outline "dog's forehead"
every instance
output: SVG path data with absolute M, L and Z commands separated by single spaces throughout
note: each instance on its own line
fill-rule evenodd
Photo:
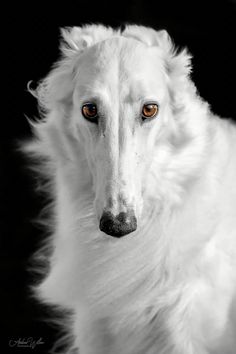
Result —
M 164 75 L 164 63 L 162 58 L 162 54 L 159 48 L 155 47 L 150 47 L 143 43 L 135 39 L 120 37 L 111 38 L 97 44 L 87 49 L 81 57 L 79 67 L 79 78 L 80 84 L 102 85 L 103 86 L 110 83 L 112 86 L 124 83 L 127 86 L 135 82 L 142 82 L 148 84 L 148 82 L 153 82 L 154 76 L 157 83 L 163 81 Z

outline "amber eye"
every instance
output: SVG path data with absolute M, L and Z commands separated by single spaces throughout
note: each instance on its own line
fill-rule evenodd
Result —
M 159 109 L 157 104 L 149 103 L 151 104 L 147 104 L 143 105 L 142 112 L 142 119 L 144 120 L 149 119 L 155 117 L 158 113 L 158 111 Z
M 88 120 L 92 122 L 97 123 L 98 114 L 96 105 L 92 103 L 87 103 L 82 106 L 82 113 L 85 119 L 86 118 Z

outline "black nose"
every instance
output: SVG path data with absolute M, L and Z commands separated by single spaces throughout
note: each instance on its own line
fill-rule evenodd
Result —
M 106 211 L 107 212 L 104 212 L 100 220 L 100 230 L 111 236 L 116 237 L 121 237 L 126 235 L 136 230 L 137 226 L 137 220 L 135 216 L 133 211 L 123 212 L 122 212 L 115 216 L 110 212 Z

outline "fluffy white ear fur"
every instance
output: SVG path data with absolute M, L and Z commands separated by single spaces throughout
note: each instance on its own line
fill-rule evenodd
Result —
M 191 70 L 191 55 L 184 49 L 178 53 L 176 48 L 173 43 L 169 35 L 166 30 L 155 31 L 151 28 L 140 26 L 133 25 L 131 26 L 127 26 L 123 34 L 126 37 L 132 37 L 145 43 L 149 46 L 155 46 L 159 47 L 162 51 L 165 64 L 167 72 L 172 79 L 178 79 L 182 80 L 186 78 L 190 74 Z
M 112 28 L 101 25 L 87 25 L 82 27 L 78 27 L 66 28 L 61 30 L 63 41 L 61 44 L 61 49 L 64 54 L 69 55 L 75 52 L 82 51 L 87 48 L 99 42 L 109 38 L 113 35 L 115 31 Z
M 49 111 L 56 107 L 58 109 L 58 104 L 62 103 L 67 105 L 71 103 L 73 89 L 74 87 L 74 66 L 79 54 L 80 54 L 87 48 L 97 43 L 110 37 L 114 34 L 114 30 L 112 28 L 108 28 L 102 25 L 87 25 L 82 27 L 74 27 L 61 29 L 61 33 L 62 39 L 60 47 L 62 55 L 62 58 L 55 64 L 53 69 L 45 79 L 41 81 L 36 91 L 32 93 L 38 98 L 39 104 L 43 111 Z
M 175 46 L 166 30 L 155 31 L 154 29 L 142 26 L 133 25 L 131 26 L 127 26 L 122 35 L 134 38 L 145 43 L 149 46 L 160 47 L 160 52 L 163 58 L 164 64 L 166 70 L 167 82 L 173 112 L 179 112 L 186 106 L 189 101 L 187 96 L 191 95 L 195 96 L 196 92 L 196 88 L 193 82 L 189 78 L 191 71 L 191 57 L 186 48 L 179 51 Z

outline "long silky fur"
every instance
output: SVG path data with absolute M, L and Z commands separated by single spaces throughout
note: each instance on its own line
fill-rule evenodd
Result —
M 177 51 L 165 30 L 159 32 L 139 26 L 127 26 L 124 31 L 107 28 L 101 25 L 90 25 L 82 27 L 68 28 L 62 31 L 63 38 L 61 45 L 62 57 L 35 91 L 29 90 L 39 101 L 42 119 L 31 123 L 35 138 L 24 146 L 24 151 L 35 161 L 36 171 L 45 182 L 42 187 L 52 200 L 50 208 L 53 221 L 49 237 L 35 256 L 34 268 L 44 274 L 44 280 L 32 287 L 33 291 L 42 302 L 58 309 L 67 320 L 59 318 L 56 322 L 68 331 L 68 335 L 62 337 L 54 349 L 55 354 L 61 344 L 72 343 L 65 353 L 76 353 L 81 345 L 81 354 L 90 353 L 82 343 L 95 340 L 93 330 L 101 325 L 101 336 L 106 335 L 108 339 L 103 353 L 101 347 L 96 354 L 200 354 L 214 353 L 207 347 L 206 339 L 189 313 L 200 321 L 196 299 L 200 293 L 205 291 L 205 277 L 209 276 L 209 282 L 215 283 L 216 292 L 222 280 L 216 264 L 211 263 L 212 246 L 209 241 L 215 226 L 218 213 L 214 214 L 214 209 L 218 200 L 216 194 L 221 181 L 224 157 L 229 151 L 226 136 L 233 140 L 236 135 L 234 125 L 213 116 L 208 105 L 198 95 L 195 87 L 190 80 L 191 57 L 186 50 Z M 92 46 L 119 36 L 136 40 L 149 46 L 159 46 L 167 79 L 170 104 L 169 110 L 174 117 L 166 132 L 160 134 L 159 141 L 160 150 L 154 157 L 147 183 L 161 186 L 154 197 L 152 190 L 147 197 L 153 207 L 145 217 L 145 223 L 137 232 L 134 239 L 130 234 L 121 240 L 115 240 L 100 234 L 94 212 L 92 188 L 78 191 L 73 189 L 77 182 L 86 185 L 86 159 L 81 142 L 75 134 L 76 128 L 70 118 L 72 110 L 72 96 L 76 79 L 75 71 L 81 54 Z M 233 240 L 230 251 L 219 253 L 219 264 L 228 275 L 223 284 L 226 307 L 229 308 L 235 282 L 235 265 L 229 259 L 235 241 Z M 192 187 L 199 184 L 200 191 L 204 184 L 200 179 L 207 170 L 209 181 L 201 192 Z M 194 232 L 191 228 L 191 220 L 195 218 L 202 226 L 193 221 L 199 235 L 199 240 L 192 240 Z M 199 300 L 199 312 L 204 317 L 204 304 Z M 232 236 L 225 239 L 232 240 L 236 230 L 232 223 Z M 202 204 L 191 205 L 191 201 L 196 202 L 198 195 Z M 65 179 L 71 188 L 71 192 L 64 188 Z M 191 257 L 196 257 L 198 264 L 191 264 Z M 209 223 L 203 217 L 209 210 Z M 115 340 L 115 352 L 110 352 L 112 345 Z M 208 255 L 201 258 L 202 249 Z M 209 257 L 209 268 L 204 272 L 207 262 Z M 209 311 L 214 311 L 209 300 Z M 223 153 L 216 149 L 221 145 Z M 187 229 L 189 233 L 189 240 L 186 236 Z M 215 304 L 222 304 L 218 299 Z M 48 232 L 47 218 L 45 224 Z

